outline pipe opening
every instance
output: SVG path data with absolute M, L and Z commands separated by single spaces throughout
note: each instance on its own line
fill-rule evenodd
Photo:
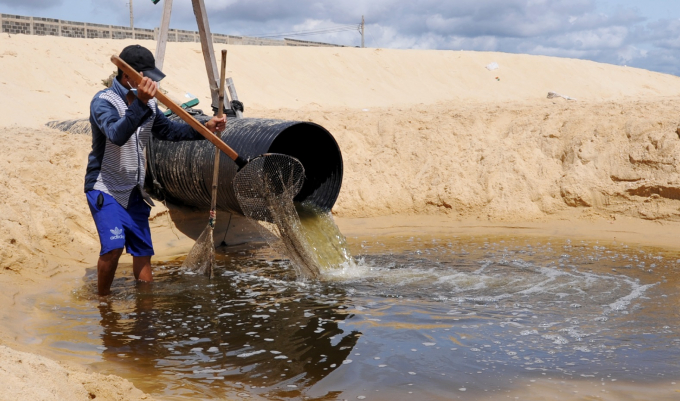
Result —
M 321 126 L 310 123 L 301 123 L 290 126 L 283 131 L 274 139 L 267 152 L 286 154 L 298 158 L 305 168 L 305 182 L 301 190 L 294 200 L 299 202 L 308 201 L 325 210 L 330 210 L 338 197 L 342 181 L 343 166 L 341 153 L 337 143 L 330 133 Z

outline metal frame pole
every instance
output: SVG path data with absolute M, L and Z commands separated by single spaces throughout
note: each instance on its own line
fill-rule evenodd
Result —
M 364 48 L 365 46 L 364 38 L 365 28 L 365 24 L 364 17 L 362 14 L 361 31 L 361 48 Z
M 170 22 L 172 9 L 172 0 L 165 0 L 157 44 L 155 57 L 156 63 L 156 67 L 162 70 L 163 66 Z
M 213 47 L 212 37 L 209 26 L 204 0 L 192 0 L 193 7 L 197 22 L 202 48 L 212 99 L 212 106 L 214 110 L 217 110 L 219 106 L 219 95 L 218 91 L 219 87 L 218 82 L 218 72 L 216 60 Z
M 133 4 L 133 0 L 127 0 L 129 1 L 130 11 L 130 23 L 132 39 L 135 39 L 134 24 Z

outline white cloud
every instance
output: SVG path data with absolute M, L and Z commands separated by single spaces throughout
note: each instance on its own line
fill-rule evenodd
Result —
M 618 56 L 620 61 L 625 64 L 638 59 L 643 59 L 647 57 L 648 51 L 644 50 L 645 49 L 640 49 L 632 45 L 628 45 L 617 49 L 616 52 Z

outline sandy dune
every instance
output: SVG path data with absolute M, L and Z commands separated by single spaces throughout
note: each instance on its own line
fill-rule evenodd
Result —
M 338 48 L 282 48 L 230 46 L 228 69 L 246 106 L 246 115 L 315 121 L 328 129 L 338 139 L 345 161 L 344 185 L 334 212 L 342 229 L 362 233 L 398 219 L 409 227 L 430 224 L 456 231 L 471 225 L 500 230 L 509 225 L 533 227 L 537 233 L 606 237 L 616 231 L 630 240 L 670 247 L 680 247 L 675 241 L 680 215 L 680 139 L 679 128 L 680 78 L 636 69 L 568 59 L 495 53 Z M 75 275 L 95 263 L 98 247 L 94 227 L 81 190 L 90 138 L 44 127 L 45 122 L 87 117 L 89 102 L 113 68 L 108 58 L 133 42 L 1 35 L 0 40 L 0 172 L 0 313 L 0 343 L 37 354 L 43 351 L 17 340 L 15 297 L 56 280 Z M 37 391 L 54 386 L 51 394 L 62 399 L 88 399 L 88 392 L 96 391 L 97 399 L 130 399 L 143 396 L 119 377 L 121 394 L 92 389 L 85 384 L 96 379 L 83 372 L 76 381 L 60 379 L 61 368 L 40 357 L 28 367 L 18 360 L 25 357 L 9 348 L 0 348 L 0 381 L 9 382 L 14 377 L 40 377 L 39 388 L 12 387 L 17 395 L 33 399 L 48 399 Z M 174 99 L 184 100 L 187 92 L 198 96 L 205 111 L 209 109 L 207 83 L 199 44 L 170 43 L 165 64 L 166 79 L 163 86 Z M 154 238 L 161 256 L 185 252 L 193 241 L 175 230 L 166 207 L 160 206 L 153 210 Z M 545 98 L 550 90 L 578 99 Z M 40 363 L 57 373 L 45 379 Z M 501 68 L 490 72 L 484 66 L 496 61 Z
M 584 101 L 636 99 L 678 95 L 680 91 L 680 78 L 642 70 L 571 59 L 483 52 L 333 48 L 301 48 L 215 45 L 215 50 L 229 49 L 227 75 L 233 77 L 241 99 L 249 110 L 292 108 L 334 110 L 345 107 L 356 109 L 401 106 L 409 108 L 417 104 L 432 105 L 445 100 L 465 104 L 471 102 L 495 102 L 502 103 L 544 99 L 550 90 Z M 37 126 L 48 120 L 87 117 L 91 96 L 102 87 L 101 81 L 115 69 L 108 59 L 113 54 L 118 54 L 123 47 L 136 42 L 124 41 L 75 39 L 1 34 L 0 39 L 0 107 L 4 112 L 1 125 Z M 163 68 L 167 76 L 162 85 L 175 99 L 182 100 L 187 92 L 199 97 L 203 108 L 209 109 L 209 93 L 200 43 L 170 43 Z M 491 62 L 497 62 L 500 68 L 491 72 L 484 67 Z M 139 41 L 153 51 L 155 41 Z

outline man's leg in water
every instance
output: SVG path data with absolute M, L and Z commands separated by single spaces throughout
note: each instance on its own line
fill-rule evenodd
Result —
M 100 256 L 97 265 L 97 270 L 98 292 L 100 296 L 104 296 L 110 294 L 110 288 L 113 281 L 118 264 L 119 259 L 124 249 L 120 248 L 108 252 Z
M 147 282 L 153 282 L 153 278 L 151 266 L 151 256 L 133 256 L 133 272 L 136 280 Z

